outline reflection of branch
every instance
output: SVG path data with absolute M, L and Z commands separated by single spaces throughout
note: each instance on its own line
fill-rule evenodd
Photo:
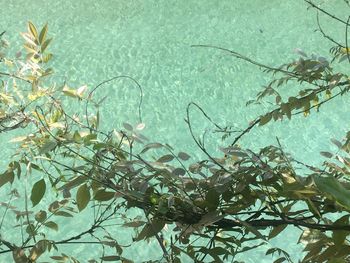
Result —
M 332 42 L 338 46 L 345 48 L 343 45 L 336 41 L 331 37 L 324 32 L 321 26 L 319 19 L 319 14 L 317 11 L 317 17 L 316 15 L 318 27 L 320 31 L 323 36 L 324 37 L 328 39 L 328 40 Z
M 265 65 L 266 64 L 263 64 L 251 59 L 250 58 L 240 54 L 239 53 L 229 49 L 217 46 L 211 45 L 202 45 L 198 44 L 200 45 L 191 45 L 191 47 L 213 48 L 216 49 L 230 53 L 233 56 L 239 59 L 241 59 L 259 67 L 264 69 L 282 73 L 288 75 L 292 77 L 296 77 L 296 78 L 300 76 L 300 74 L 286 70 L 281 69 L 283 68 L 277 68 Z
M 192 138 L 196 144 L 202 151 L 204 153 L 205 153 L 210 160 L 217 165 L 226 172 L 229 173 L 231 172 L 227 170 L 227 169 L 208 153 L 204 146 L 201 142 L 197 140 L 194 134 L 192 127 L 190 115 L 190 107 L 193 106 L 197 107 L 203 114 L 207 119 L 213 123 L 211 120 L 201 107 L 197 104 L 193 102 L 192 102 L 187 105 L 186 112 L 187 119 L 185 120 L 188 125 L 189 130 Z M 218 125 L 215 124 L 215 126 L 221 129 Z
M 348 22 L 345 21 L 333 15 L 321 8 L 317 6 L 312 2 L 308 0 L 303 0 L 306 2 L 310 4 L 311 6 L 312 7 L 318 10 L 332 18 L 346 25 L 348 25 Z
M 22 108 L 16 111 L 6 115 L 5 117 L 1 118 L 0 119 L 0 133 L 9 131 L 14 130 L 23 126 L 28 119 L 24 112 L 25 108 L 25 107 Z M 10 122 L 12 121 L 15 120 L 16 122 L 15 124 L 5 125 L 6 122 Z
M 131 80 L 136 84 L 140 91 L 140 99 L 138 107 L 139 120 L 142 124 L 141 106 L 142 106 L 143 93 L 141 85 L 133 78 L 129 76 L 125 75 L 120 75 L 122 76 L 117 76 L 110 79 L 104 81 L 100 83 L 89 93 L 88 98 L 86 101 L 85 109 L 86 119 L 87 126 L 91 126 L 90 125 L 88 118 L 88 106 L 89 100 L 94 92 L 100 87 L 105 84 L 117 79 L 124 78 L 130 79 Z
M 292 72 L 287 70 L 283 70 L 282 68 L 276 68 L 265 65 L 253 60 L 234 51 L 224 48 L 216 46 L 210 45 L 192 45 L 192 47 L 197 47 L 212 48 L 221 50 L 229 53 L 235 57 L 241 59 L 259 67 L 274 71 L 279 72 L 297 79 L 298 80 L 304 75 Z M 244 135 L 250 132 L 250 130 L 258 124 L 264 115 L 254 120 L 250 125 L 237 136 L 231 144 L 231 146 L 235 145 L 241 138 Z M 316 83 L 308 81 L 309 84 L 317 86 L 318 88 L 313 90 L 313 94 L 316 95 L 328 89 L 331 84 L 322 86 Z M 319 107 L 319 106 L 342 93 L 343 91 L 332 97 L 321 102 L 317 105 L 311 106 L 307 111 L 315 107 Z M 335 84 L 338 87 L 350 84 L 348 80 Z M 281 111 L 281 106 L 280 106 L 266 114 L 272 114 L 272 113 Z M 301 100 L 308 97 L 311 94 L 306 94 L 305 96 L 298 98 Z M 293 115 L 299 114 L 306 111 L 298 111 L 300 112 L 293 113 Z M 196 142 L 199 147 L 203 150 L 201 145 Z M 193 103 L 191 103 L 198 107 L 200 107 Z M 326 79 L 323 80 L 327 81 Z M 191 133 L 191 128 L 190 131 Z

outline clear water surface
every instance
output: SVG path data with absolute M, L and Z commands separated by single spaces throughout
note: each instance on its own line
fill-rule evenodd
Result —
M 177 150 L 183 150 L 191 154 L 194 162 L 200 154 L 191 140 L 184 120 L 186 105 L 192 101 L 197 103 L 222 126 L 233 125 L 242 128 L 264 110 L 264 106 L 245 106 L 245 102 L 253 98 L 270 77 L 253 66 L 216 50 L 192 48 L 191 44 L 211 44 L 231 49 L 269 65 L 276 66 L 298 57 L 292 52 L 296 48 L 301 48 L 306 52 L 327 56 L 330 45 L 317 31 L 315 11 L 308 9 L 303 0 L 233 0 L 215 0 L 209 1 L 187 0 L 172 1 L 110 0 L 99 1 L 85 0 L 69 1 L 38 0 L 34 1 L 14 0 L 0 0 L 1 9 L 0 31 L 5 29 L 12 46 L 19 46 L 22 40 L 18 33 L 24 31 L 28 19 L 39 25 L 49 22 L 49 32 L 54 38 L 51 49 L 54 54 L 54 67 L 61 81 L 66 79 L 72 86 L 86 84 L 91 88 L 102 81 L 117 75 L 130 75 L 140 83 L 144 92 L 142 111 L 146 135 L 171 145 Z M 242 146 L 256 148 L 276 142 L 275 137 L 279 137 L 286 149 L 296 157 L 312 164 L 323 163 L 318 151 L 333 150 L 329 138 L 342 138 L 348 129 L 349 117 L 346 110 L 348 101 L 345 97 L 324 106 L 320 113 L 313 114 L 307 119 L 301 116 L 288 121 L 275 123 L 253 130 L 242 142 Z M 127 80 L 119 80 L 104 86 L 99 92 L 101 96 L 109 95 L 102 111 L 104 128 L 119 127 L 123 122 L 138 123 L 137 110 L 139 92 L 134 84 Z M 142 260 L 157 258 L 162 254 L 154 243 L 148 246 L 138 245 L 129 248 L 126 255 L 138 262 Z M 282 239 L 276 239 L 273 245 L 283 244 L 296 260 L 300 257 L 300 246 L 296 245 L 297 236 L 289 229 Z M 71 254 L 84 260 L 100 253 L 99 248 L 94 251 L 87 245 L 74 248 Z M 193 119 L 196 131 L 200 134 L 213 128 L 198 112 L 193 112 Z M 271 262 L 271 256 L 264 256 L 263 251 L 257 250 L 240 257 L 248 262 Z M 343 29 L 322 16 L 321 21 L 337 40 L 344 39 Z M 5 141 L 5 135 L 1 135 L 1 164 L 5 164 L 14 147 Z M 340 15 L 345 14 L 343 1 L 330 0 L 323 6 Z M 219 136 L 208 136 L 207 146 L 215 152 L 222 143 Z M 67 236 L 72 233 L 70 221 L 66 223 L 57 236 Z M 115 233 L 130 242 L 132 233 L 124 231 Z M 74 220 L 74 224 L 83 225 L 88 215 L 84 214 Z M 10 233 L 12 225 L 8 222 L 6 230 Z M 288 89 L 298 88 L 289 85 Z

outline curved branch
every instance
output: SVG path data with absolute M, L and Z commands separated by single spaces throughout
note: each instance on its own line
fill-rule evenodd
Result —
M 139 117 L 140 122 L 142 122 L 141 108 L 142 104 L 143 97 L 143 93 L 141 85 L 133 78 L 127 75 L 120 75 L 122 76 L 117 76 L 104 81 L 100 83 L 89 93 L 88 98 L 91 98 L 92 94 L 100 87 L 105 84 L 117 79 L 124 78 L 130 79 L 131 80 L 136 84 L 140 91 L 140 99 L 138 107 L 138 111 Z M 88 105 L 89 101 L 87 98 L 85 108 L 86 120 L 87 126 L 91 127 L 90 126 L 88 118 Z
M 312 7 L 332 18 L 335 20 L 336 20 L 346 25 L 349 25 L 348 22 L 345 21 L 331 14 L 325 10 L 321 8 L 316 5 L 311 1 L 307 0 L 303 0 L 306 2 L 312 6 L 310 7 Z

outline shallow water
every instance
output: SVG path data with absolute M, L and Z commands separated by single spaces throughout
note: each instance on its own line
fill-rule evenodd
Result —
M 191 139 L 184 120 L 186 104 L 196 101 L 220 126 L 231 125 L 242 128 L 264 111 L 264 106 L 245 106 L 245 102 L 252 98 L 271 77 L 253 66 L 214 49 L 192 48 L 192 44 L 209 44 L 228 48 L 274 67 L 297 57 L 292 51 L 296 48 L 301 48 L 309 54 L 313 52 L 327 57 L 330 43 L 324 40 L 319 32 L 314 32 L 317 27 L 315 12 L 307 9 L 307 5 L 302 1 L 223 0 L 211 1 L 182 0 L 178 1 L 116 1 L 108 0 L 100 1 L 38 0 L 30 2 L 22 0 L 0 0 L 1 10 L 0 31 L 5 29 L 12 46 L 19 46 L 21 39 L 18 33 L 25 30 L 27 20 L 32 20 L 37 26 L 49 22 L 49 34 L 55 38 L 50 48 L 54 54 L 54 65 L 59 81 L 65 80 L 78 87 L 85 83 L 91 88 L 106 79 L 119 75 L 128 75 L 136 79 L 142 87 L 144 94 L 142 108 L 143 121 L 146 125 L 145 135 L 170 144 L 176 149 L 188 152 L 195 158 L 201 156 Z M 297 158 L 315 164 L 323 163 L 318 152 L 332 149 L 329 138 L 342 138 L 348 129 L 349 117 L 346 112 L 347 98 L 341 98 L 322 107 L 320 112 L 306 119 L 298 116 L 289 121 L 274 123 L 254 130 L 240 142 L 243 146 L 256 148 L 276 142 L 277 135 L 285 148 Z M 109 95 L 102 111 L 103 127 L 108 130 L 112 127 L 120 127 L 122 122 L 138 123 L 137 107 L 139 100 L 139 91 L 130 80 L 119 80 L 108 84 L 99 90 L 99 96 Z M 132 248 L 129 255 L 137 261 L 158 256 L 156 246 L 149 246 L 150 250 Z M 205 129 L 213 129 L 198 112 L 193 112 L 194 129 L 201 135 Z M 338 40 L 343 39 L 343 28 L 336 27 L 326 18 L 322 18 L 323 23 Z M 206 145 L 214 153 L 222 143 L 218 135 L 210 135 Z M 345 13 L 340 0 L 327 2 L 327 7 L 339 14 Z M 4 164 L 13 147 L 0 136 L 5 150 L 1 150 Z M 301 249 L 292 242 L 287 250 L 298 259 Z M 263 255 L 258 250 L 243 257 L 249 262 Z M 83 255 L 88 247 L 82 245 L 75 253 Z M 291 230 L 283 238 L 297 240 Z M 265 257 L 267 262 L 271 262 L 271 257 Z M 77 219 L 84 221 L 84 215 Z M 291 89 L 299 87 L 287 86 Z

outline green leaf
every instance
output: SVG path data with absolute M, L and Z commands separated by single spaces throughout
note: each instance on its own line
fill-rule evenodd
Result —
M 31 261 L 29 262 L 37 262 L 36 260 L 47 250 L 49 242 L 48 240 L 39 240 L 31 250 L 30 253 L 29 257 Z
M 278 259 L 273 262 L 274 263 L 281 263 L 286 261 L 288 260 L 284 257 L 282 257 Z
M 320 214 L 319 210 L 311 199 L 307 199 L 306 202 L 310 211 L 315 217 L 320 218 L 321 218 L 321 214 Z
M 129 227 L 136 228 L 144 225 L 146 222 L 142 221 L 132 221 L 130 222 L 125 223 L 121 226 L 125 227 Z
M 319 190 L 329 195 L 336 201 L 341 205 L 347 209 L 350 210 L 350 191 L 341 185 L 341 184 L 336 178 L 332 177 L 326 177 L 314 176 L 313 178 Z
M 113 192 L 107 192 L 104 190 L 100 190 L 98 191 L 97 191 L 94 197 L 95 200 L 100 201 L 107 201 L 112 199 L 113 197 L 114 199 L 115 193 Z
M 87 186 L 87 184 L 84 184 L 79 187 L 79 188 L 76 195 L 76 200 L 79 212 L 80 211 L 82 211 L 86 207 L 90 200 L 91 196 L 90 197 L 90 192 Z
M 336 246 L 340 246 L 345 242 L 346 238 L 350 233 L 350 231 L 336 230 L 334 230 L 332 234 L 332 236 L 334 243 Z M 346 215 L 334 222 L 334 225 L 349 225 L 349 215 Z
M 261 117 L 259 122 L 259 126 L 261 126 L 267 123 L 271 120 L 272 116 L 272 114 L 270 113 L 267 114 Z
M 332 258 L 327 262 L 330 263 L 348 263 L 348 261 L 346 259 L 342 258 Z
M 55 222 L 51 221 L 44 223 L 45 226 L 52 229 L 56 231 L 58 231 L 58 226 Z
M 139 234 L 135 239 L 135 241 L 138 241 L 149 238 L 156 235 L 159 232 L 164 228 L 165 224 L 166 223 L 162 220 L 158 219 L 153 219 L 150 224 L 148 224 L 143 228 Z
M 78 98 L 78 95 L 76 94 L 76 90 L 70 88 L 66 85 L 65 84 L 62 90 L 63 93 L 68 96 L 74 98 Z
M 224 248 L 222 247 L 215 247 L 211 249 L 210 248 L 210 252 L 213 254 L 218 255 L 230 254 L 230 252 Z
M 39 35 L 39 43 L 42 44 L 46 39 L 46 37 L 48 29 L 48 24 L 46 23 L 44 27 L 42 29 Z
M 341 142 L 333 138 L 332 137 L 331 142 L 336 145 L 339 149 L 341 149 L 343 145 L 342 144 Z
M 325 152 L 323 151 L 319 153 L 321 154 L 321 155 L 327 158 L 332 158 L 333 157 L 332 153 L 328 152 Z
M 55 260 L 62 260 L 64 262 L 69 259 L 68 257 L 58 256 L 51 256 L 49 257 Z
M 12 184 L 14 180 L 14 172 L 10 170 L 11 171 L 7 171 L 2 174 L 0 174 L 0 187 L 1 187 L 7 183 L 10 182 Z
M 67 212 L 63 211 L 58 211 L 53 214 L 56 216 L 71 217 L 73 217 L 73 215 Z
M 281 233 L 287 226 L 287 224 L 283 225 L 281 225 L 273 227 L 273 228 L 269 234 L 268 239 L 271 239 L 275 237 Z
M 190 157 L 187 153 L 183 152 L 179 152 L 178 156 L 181 160 L 185 161 L 189 159 Z
M 24 38 L 28 45 L 27 47 L 31 46 L 33 48 L 34 52 L 34 54 L 33 55 L 37 53 L 38 52 L 34 49 L 37 45 L 32 39 L 29 33 L 21 33 L 22 37 Z
M 206 193 L 205 200 L 207 204 L 207 208 L 208 206 L 209 211 L 214 211 L 218 207 L 220 199 L 220 196 L 218 192 L 214 189 L 211 189 Z
M 44 53 L 47 47 L 48 47 L 52 40 L 52 38 L 48 39 L 44 42 L 41 44 L 41 53 Z M 49 60 L 45 61 L 46 62 Z
M 175 168 L 172 172 L 173 175 L 178 176 L 182 176 L 186 174 L 186 171 L 182 168 Z
M 99 258 L 105 261 L 116 261 L 121 259 L 121 257 L 116 255 L 111 255 L 113 256 L 106 256 Z
M 39 212 L 35 214 L 35 220 L 39 222 L 42 222 L 46 220 L 47 216 L 47 215 L 46 211 L 40 210 Z
M 166 154 L 168 155 L 165 155 L 161 157 L 156 161 L 159 162 L 163 163 L 172 161 L 174 158 L 174 156 L 170 154 Z
M 123 123 L 124 128 L 129 131 L 133 131 L 133 129 L 132 125 L 131 125 L 128 123 Z
M 57 146 L 57 142 L 53 140 L 47 140 L 44 144 L 39 150 L 39 154 L 43 154 L 47 153 L 52 150 Z
M 15 248 L 12 253 L 14 262 L 17 263 L 25 263 L 29 262 L 29 260 L 25 254 L 25 251 L 23 249 L 19 248 Z
M 287 114 L 288 119 L 291 119 L 291 111 L 290 104 L 288 103 L 283 103 L 281 104 L 281 108 L 282 114 L 283 112 L 286 116 Z
M 97 134 L 92 133 L 90 134 L 89 134 L 85 136 L 84 135 L 83 141 L 84 139 L 84 144 L 87 145 L 89 145 L 94 142 L 97 142 Z
M 35 229 L 34 225 L 32 224 L 28 224 L 26 228 L 26 232 L 28 235 L 33 237 L 36 236 L 37 232 Z
M 37 181 L 34 185 L 31 192 L 31 199 L 33 206 L 33 207 L 37 205 L 40 202 L 44 195 L 46 190 L 46 184 L 44 179 L 40 179 L 42 180 Z
M 58 189 L 59 191 L 63 190 L 67 190 L 68 191 L 80 185 L 86 181 L 87 179 L 87 177 L 85 176 L 80 176 L 76 177 L 70 181 L 66 183 L 66 184 L 59 188 Z
M 243 226 L 245 226 L 247 231 L 251 232 L 257 237 L 261 239 L 266 241 L 266 240 L 265 236 L 262 235 L 258 230 L 258 229 L 252 226 L 247 222 L 243 220 L 241 220 L 238 218 L 235 219 L 240 222 Z
M 162 144 L 158 143 L 149 143 L 151 144 L 147 144 L 141 152 L 142 153 L 144 153 L 150 149 L 152 149 L 164 147 Z
M 51 59 L 53 55 L 50 53 L 46 53 L 48 54 L 44 54 L 42 58 L 42 62 L 46 63 Z
M 277 95 L 275 99 L 276 100 L 276 104 L 280 104 L 280 103 L 282 99 L 280 95 Z

